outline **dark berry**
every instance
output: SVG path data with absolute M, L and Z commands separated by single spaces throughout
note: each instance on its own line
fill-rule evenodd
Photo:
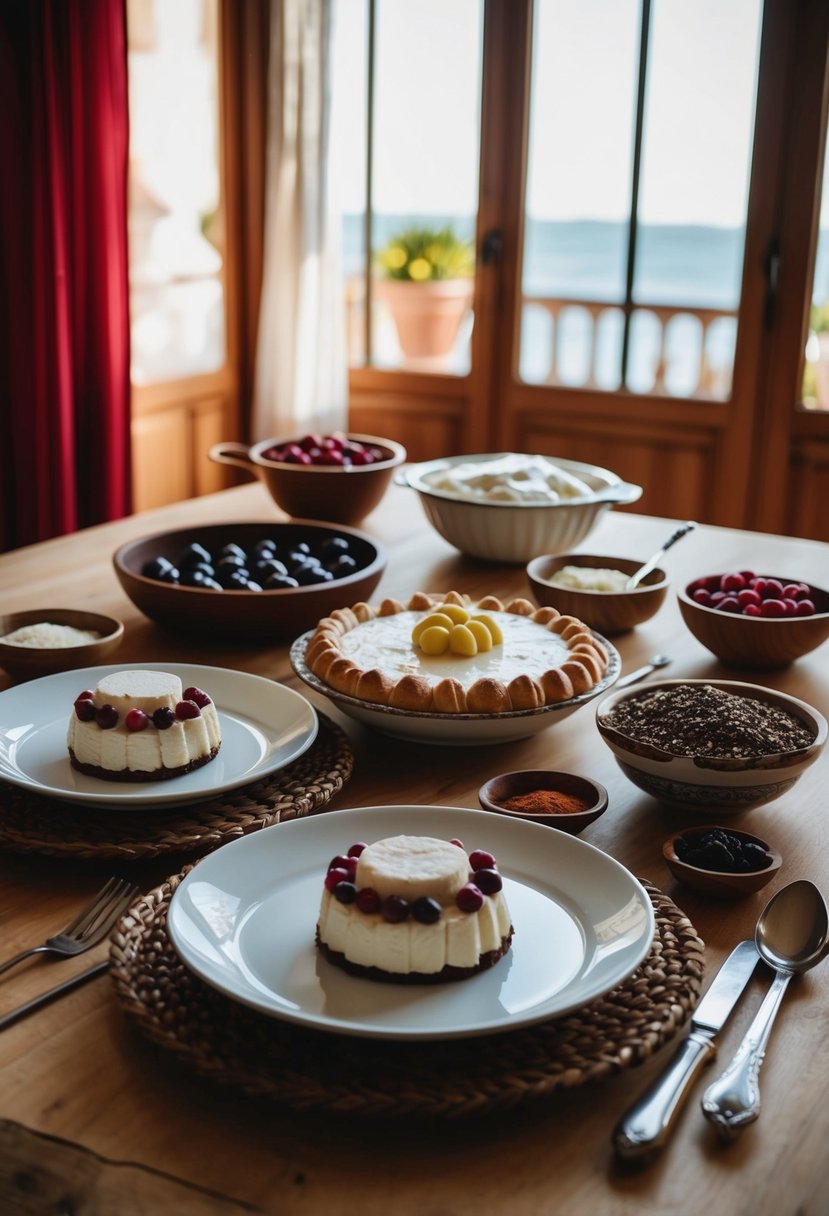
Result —
M 328 869 L 329 873 L 333 869 L 341 869 L 347 871 L 349 867 L 349 858 L 345 855 L 336 855 L 329 864 Z
M 440 904 L 435 900 L 429 897 L 421 897 L 415 901 L 412 907 L 412 914 L 414 919 L 418 922 L 424 924 L 435 924 L 440 918 L 442 910 Z
M 390 923 L 400 923 L 406 920 L 409 914 L 409 903 L 404 898 L 395 895 L 391 895 L 382 900 L 381 910 L 384 920 Z
M 337 883 L 332 892 L 335 898 L 340 902 L 346 904 L 353 903 L 357 897 L 357 887 L 350 881 L 344 881 Z
M 495 858 L 491 853 L 484 850 L 476 849 L 471 852 L 469 856 L 470 865 L 473 871 L 488 868 L 494 868 L 496 864 Z
M 110 704 L 108 703 L 95 710 L 95 719 L 98 725 L 102 729 L 112 729 L 117 725 L 119 716 L 117 710 Z
M 332 893 L 339 883 L 350 882 L 350 874 L 346 869 L 334 868 L 328 871 L 324 880 L 324 887 Z
M 165 706 L 155 710 L 152 716 L 153 724 L 160 730 L 166 730 L 173 726 L 176 719 L 174 712 L 170 707 Z
M 367 846 L 364 842 L 356 842 L 350 846 L 347 852 L 349 857 L 359 857 Z
M 500 873 L 495 868 L 484 868 L 475 871 L 475 885 L 486 895 L 491 895 L 495 894 L 501 890 L 503 885 Z
M 356 902 L 357 906 L 361 912 L 368 914 L 376 912 L 379 909 L 381 901 L 379 895 L 374 888 L 367 887 L 359 890 L 357 895 Z
M 193 701 L 189 700 L 180 700 L 175 707 L 175 715 L 178 720 L 182 721 L 199 717 L 201 713 L 199 706 Z
M 81 721 L 92 721 L 95 717 L 95 706 L 91 698 L 91 693 L 88 698 L 86 694 L 82 694 L 74 701 L 74 707 L 77 718 Z

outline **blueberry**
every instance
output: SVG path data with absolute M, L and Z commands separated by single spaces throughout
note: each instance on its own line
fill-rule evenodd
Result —
M 434 924 L 440 919 L 441 913 L 441 905 L 434 898 L 424 896 L 416 900 L 412 906 L 412 914 L 414 919 L 418 922 L 424 924 Z
M 216 565 L 217 572 L 227 568 L 247 569 L 247 560 L 244 555 L 234 554 L 226 554 L 220 558 Z
M 221 584 L 213 578 L 206 577 L 204 582 L 201 586 L 201 588 L 215 591 L 219 591 L 223 590 Z
M 324 583 L 334 581 L 334 575 L 329 571 L 325 570 L 318 566 L 304 571 L 300 580 L 303 585 L 315 585 Z
M 191 570 L 184 570 L 181 575 L 181 585 L 191 587 L 203 587 L 209 582 L 215 581 L 211 575 L 207 575 L 201 568 L 197 567 Z
M 265 581 L 270 576 L 279 574 L 285 576 L 288 572 L 287 567 L 279 560 L 274 558 L 255 561 L 253 565 L 252 573 L 259 577 L 261 581 Z
M 249 579 L 249 573 L 233 566 L 225 567 L 220 566 L 217 572 L 216 578 L 221 587 L 225 589 L 245 589 Z
M 350 544 L 348 540 L 343 537 L 335 536 L 326 540 L 320 547 L 320 552 L 323 559 L 330 560 L 349 552 Z
M 341 578 L 353 573 L 358 569 L 357 563 L 353 556 L 343 553 L 331 561 L 326 563 L 326 567 L 332 574 L 336 578 Z
M 283 590 L 297 588 L 299 585 L 298 580 L 290 576 L 276 574 L 271 576 L 265 581 L 264 590 Z
M 201 562 L 212 563 L 212 557 L 209 551 L 203 546 L 196 541 L 186 547 L 181 553 L 179 557 L 179 565 L 182 569 L 191 567 Z
M 145 562 L 141 569 L 142 576 L 154 579 L 163 579 L 168 572 L 174 568 L 171 562 L 166 558 L 162 556 L 158 556 L 146 562 Z
M 220 552 L 220 558 L 233 557 L 241 558 L 242 564 L 246 563 L 247 557 L 244 549 L 236 543 L 231 542 L 223 546 Z
M 267 553 L 274 554 L 278 552 L 279 546 L 275 540 L 265 538 L 257 542 L 252 546 L 251 553 L 256 556 L 262 556 Z

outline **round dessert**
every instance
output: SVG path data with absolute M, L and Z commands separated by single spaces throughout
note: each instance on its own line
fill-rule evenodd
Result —
M 371 979 L 404 983 L 431 983 L 461 980 L 493 966 L 509 950 L 513 929 L 495 858 L 488 851 L 475 849 L 468 856 L 461 842 L 401 834 L 369 844 L 357 843 L 331 861 L 325 879 L 316 932 L 316 944 L 326 958 L 349 973 Z
M 145 670 L 132 670 L 109 674 L 100 680 L 94 691 L 84 690 L 76 698 L 68 729 L 67 742 L 72 767 L 88 775 L 124 782 L 156 781 L 180 776 L 215 759 L 221 744 L 221 729 L 214 704 L 205 692 L 195 687 L 182 688 L 181 679 L 169 673 Z
M 336 611 L 319 622 L 309 640 L 305 662 L 317 677 L 337 691 L 368 702 L 416 712 L 489 714 L 533 709 L 560 703 L 592 690 L 602 679 L 610 663 L 607 651 L 582 622 L 551 607 L 537 608 L 525 598 L 505 603 L 490 595 L 473 604 L 469 598 L 453 591 L 442 597 L 418 592 L 406 606 L 390 598 L 377 606 L 362 603 Z

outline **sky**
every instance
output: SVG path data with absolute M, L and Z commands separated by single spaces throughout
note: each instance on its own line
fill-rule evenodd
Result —
M 654 0 L 639 215 L 644 222 L 741 226 L 745 216 L 762 0 Z M 621 219 L 629 209 L 640 0 L 538 0 L 532 96 L 528 210 L 538 219 Z M 375 210 L 384 213 L 471 214 L 476 208 L 482 0 L 377 0 Z M 358 83 L 365 78 L 365 0 L 335 0 L 335 77 L 332 133 L 338 196 L 346 212 L 363 208 L 365 98 Z

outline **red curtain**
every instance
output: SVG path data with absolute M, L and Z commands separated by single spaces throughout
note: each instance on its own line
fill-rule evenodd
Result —
M 128 113 L 125 0 L 0 0 L 0 409 L 2 413 L 0 550 L 16 547 L 128 514 L 131 507 L 129 428 L 130 407 L 127 214 Z

